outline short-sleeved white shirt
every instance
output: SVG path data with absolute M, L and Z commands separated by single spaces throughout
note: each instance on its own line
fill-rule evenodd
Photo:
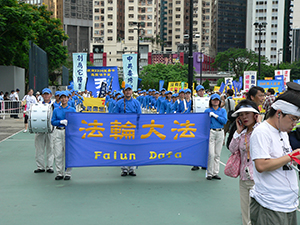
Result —
M 295 211 L 298 205 L 298 185 L 296 171 L 286 166 L 280 168 L 273 171 L 267 171 L 260 173 L 257 171 L 254 164 L 253 176 L 255 184 L 253 188 L 250 192 L 250 196 L 256 199 L 257 202 L 264 207 L 279 212 L 291 212 Z M 250 139 L 250 152 L 252 160 L 259 159 L 278 158 L 288 154 L 292 151 L 290 145 L 288 135 L 286 132 L 280 132 L 266 121 L 262 122 L 253 132 Z
M 32 95 L 33 96 L 25 95 L 22 100 L 22 101 L 26 100 L 26 111 L 29 111 L 31 104 L 36 104 L 37 102 L 36 97 Z

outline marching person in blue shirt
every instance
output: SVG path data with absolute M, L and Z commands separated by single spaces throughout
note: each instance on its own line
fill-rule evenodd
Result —
M 124 99 L 120 99 L 116 104 L 115 108 L 114 109 L 114 113 L 128 113 L 141 114 L 141 108 L 140 104 L 137 100 L 132 97 L 132 87 L 130 84 L 126 84 L 124 90 Z M 128 174 L 131 176 L 136 176 L 135 170 L 136 168 L 136 166 L 123 166 L 121 167 L 122 173 L 121 171 L 121 176 L 127 176 Z
M 56 91 L 55 94 L 55 99 L 56 99 L 54 103 L 53 104 L 54 108 L 58 108 L 60 105 L 60 100 L 59 99 L 60 95 L 60 91 Z
M 165 100 L 165 94 L 166 90 L 167 89 L 163 88 L 161 90 L 161 96 L 158 98 L 157 103 L 157 112 L 160 112 L 160 107 L 161 103 Z
M 187 102 L 186 101 L 184 97 L 185 95 L 185 91 L 182 89 L 180 89 L 179 92 L 179 98 L 175 103 L 174 108 L 174 112 L 177 113 L 184 113 L 188 108 Z
M 163 114 L 167 113 L 167 105 L 171 103 L 171 99 L 172 93 L 171 91 L 166 91 L 165 93 L 166 99 L 167 100 L 165 100 L 161 103 L 160 108 L 159 114 Z
M 171 97 L 171 101 L 172 100 L 167 106 L 167 111 L 166 112 L 167 114 L 174 113 L 174 107 L 176 99 L 177 94 L 173 94 Z
M 227 114 L 225 109 L 224 108 L 220 108 L 221 103 L 221 99 L 219 95 L 217 94 L 213 94 L 210 99 L 209 104 L 209 108 L 204 111 L 208 112 L 211 119 L 210 131 L 209 150 L 208 162 L 207 171 L 207 175 L 206 179 L 209 180 L 215 179 L 220 180 L 222 179 L 218 176 L 219 170 L 219 168 L 220 156 L 223 144 L 224 134 L 223 128 L 227 121 Z
M 191 91 L 190 89 L 186 89 L 185 92 L 185 101 L 186 99 L 187 109 L 182 113 L 191 113 L 192 102 L 191 97 Z
M 71 168 L 67 168 L 64 175 L 65 147 L 65 128 L 68 124 L 68 121 L 66 119 L 66 113 L 69 112 L 76 112 L 76 110 L 72 107 L 68 105 L 68 101 L 69 99 L 68 94 L 65 90 L 60 93 L 60 98 L 61 104 L 58 108 L 54 109 L 51 121 L 51 125 L 55 126 L 54 135 L 55 135 L 54 140 L 54 150 L 55 164 L 57 175 L 54 180 L 70 180 L 71 178 Z

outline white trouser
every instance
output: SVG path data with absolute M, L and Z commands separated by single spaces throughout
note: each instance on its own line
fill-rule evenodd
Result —
M 46 156 L 47 164 L 46 169 L 53 169 L 53 163 L 54 159 L 53 152 L 53 133 L 36 133 L 35 138 L 36 157 L 35 155 L 37 167 L 39 169 L 45 169 L 45 164 L 44 160 L 45 148 L 46 150 Z
M 121 170 L 124 172 L 134 172 L 136 168 L 136 166 L 121 166 Z
M 217 131 L 211 129 L 210 131 L 209 148 L 208 164 L 207 171 L 207 175 L 212 176 L 218 175 L 219 171 L 219 166 L 220 156 L 223 144 L 224 135 L 224 131 L 223 130 Z
M 254 181 L 252 180 L 241 180 L 239 181 L 240 195 L 240 202 L 241 206 L 242 216 L 243 225 L 247 225 L 251 224 L 250 215 L 250 191 L 253 187 L 254 185 Z
M 71 176 L 71 172 L 72 168 L 68 168 L 67 167 L 66 172 L 64 167 L 65 157 L 65 130 L 63 130 L 55 129 L 54 132 L 55 137 L 54 140 L 54 148 L 55 164 L 57 175 L 58 176 L 64 176 L 64 170 L 65 172 L 65 176 Z

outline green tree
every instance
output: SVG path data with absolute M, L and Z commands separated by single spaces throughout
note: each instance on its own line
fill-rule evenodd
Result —
M 204 80 L 206 81 L 202 83 L 204 84 L 202 84 L 205 89 L 206 90 L 210 90 L 210 87 L 209 80 Z
M 160 63 L 158 64 L 153 64 L 145 66 L 141 72 L 140 73 L 140 77 L 142 80 L 141 84 L 143 89 L 155 88 L 157 91 L 159 87 L 159 81 L 161 80 L 165 80 L 164 87 L 167 88 L 168 82 L 176 82 L 180 81 L 184 82 L 188 82 L 188 64 L 181 65 L 180 63 L 172 64 L 165 65 L 165 64 Z M 194 77 L 195 75 L 195 70 L 194 72 Z
M 48 11 L 46 6 L 37 6 L 19 2 L 15 0 L 0 0 L 0 65 L 12 65 L 21 67 L 27 70 L 29 65 L 29 42 L 30 40 L 43 49 L 47 53 L 48 59 L 49 72 L 50 74 L 67 62 L 67 48 L 61 44 L 69 38 L 63 31 L 61 21 L 58 19 L 51 18 L 52 12 Z M 50 76 L 50 80 L 54 80 L 56 79 Z
M 258 56 L 255 52 L 251 50 L 234 48 L 231 48 L 223 52 L 218 53 L 216 57 L 215 61 L 213 64 L 213 66 L 218 68 L 221 71 L 225 71 L 232 70 L 236 75 L 236 79 L 243 75 L 244 71 L 246 71 L 253 70 L 257 64 L 258 60 Z M 263 57 L 261 57 L 261 64 L 263 64 L 267 63 L 267 60 Z

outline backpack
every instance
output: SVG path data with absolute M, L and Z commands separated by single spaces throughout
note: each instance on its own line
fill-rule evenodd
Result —
M 235 121 L 236 118 L 234 117 L 232 117 L 232 115 L 234 112 L 234 110 L 231 110 L 230 100 L 228 99 L 227 99 L 229 107 L 229 110 L 227 114 L 227 119 L 231 122 Z

